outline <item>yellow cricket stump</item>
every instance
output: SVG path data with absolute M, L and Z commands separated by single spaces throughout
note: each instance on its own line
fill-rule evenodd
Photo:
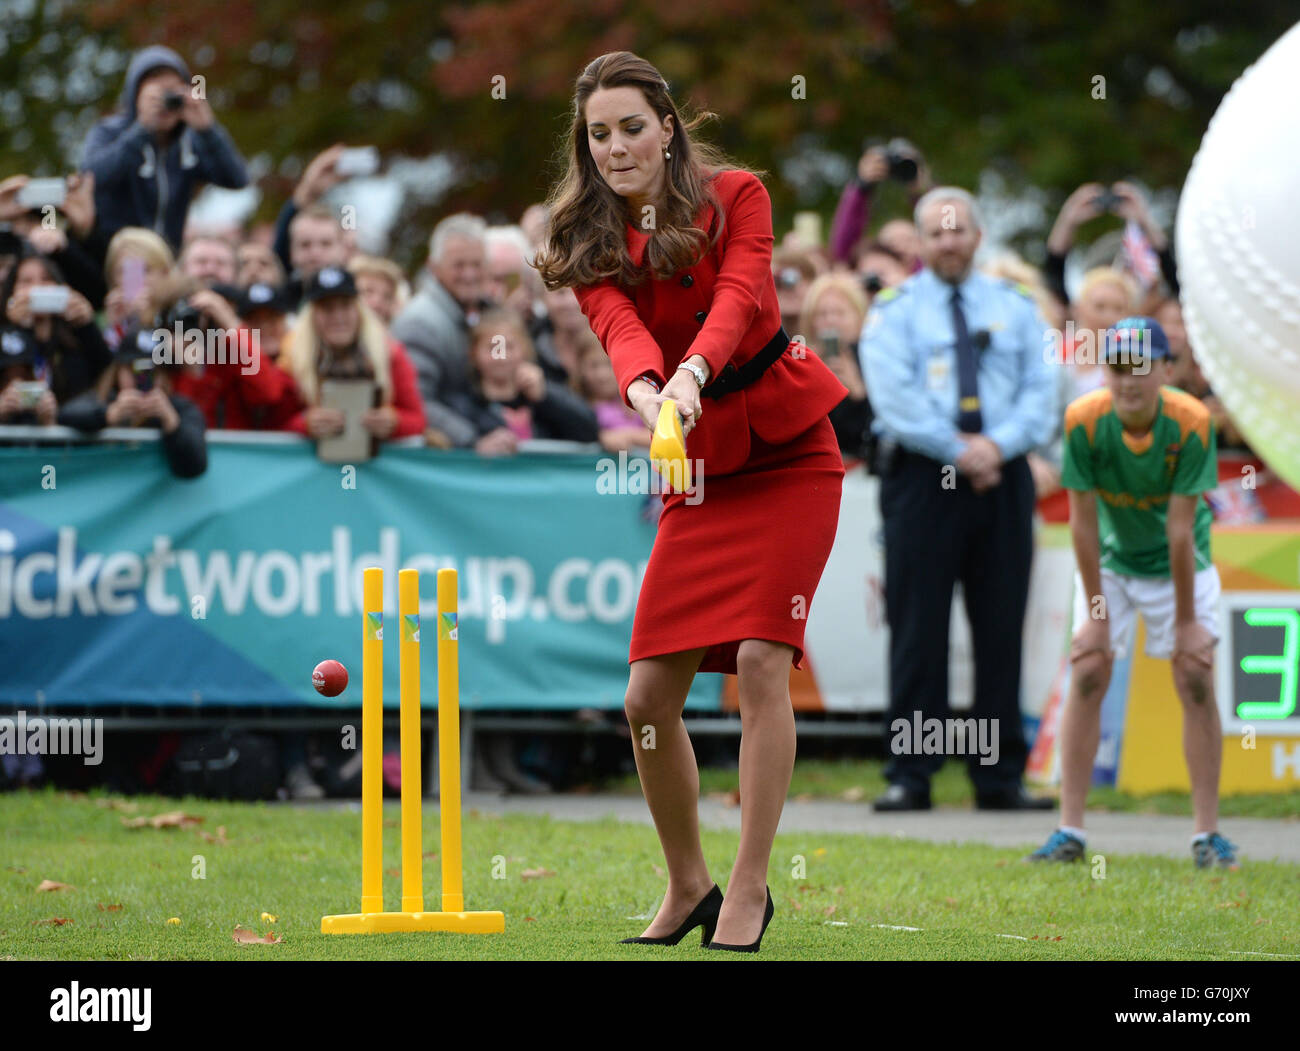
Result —
M 326 916 L 321 921 L 322 934 L 446 931 L 465 933 L 503 933 L 503 912 L 465 912 L 463 902 L 459 743 L 458 640 L 457 571 L 445 568 L 437 572 L 438 670 L 438 714 L 441 799 L 442 911 L 424 912 L 422 881 L 422 790 L 420 746 L 419 605 L 419 572 L 411 569 L 399 571 L 399 620 L 402 850 L 402 912 L 383 912 L 382 883 L 382 748 L 383 570 L 371 567 L 364 570 L 362 669 L 363 698 L 362 731 L 362 901 L 360 913 Z

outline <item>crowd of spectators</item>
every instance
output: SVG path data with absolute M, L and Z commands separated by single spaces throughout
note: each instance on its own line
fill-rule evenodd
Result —
M 545 207 L 531 204 L 512 225 L 491 226 L 477 214 L 448 214 L 430 232 L 426 261 L 410 279 L 393 260 L 360 253 L 329 193 L 347 177 L 337 169 L 345 146 L 336 143 L 313 158 L 272 226 L 232 232 L 194 227 L 188 212 L 202 184 L 239 188 L 250 180 L 242 154 L 207 102 L 192 92 L 190 70 L 177 53 L 154 45 L 133 56 L 116 112 L 95 125 L 84 143 L 79 168 L 48 201 L 25 174 L 0 180 L 0 424 L 63 425 L 91 433 L 106 427 L 155 427 L 166 462 L 179 478 L 205 471 L 207 428 L 291 431 L 320 441 L 344 430 L 344 413 L 322 396 L 323 379 L 354 378 L 373 382 L 374 404 L 359 420 L 377 443 L 415 437 L 432 446 L 503 457 L 531 438 L 594 442 L 611 451 L 649 447 L 649 433 L 623 400 L 607 358 L 569 290 L 546 291 L 530 263 L 546 234 Z M 986 271 L 1029 288 L 1051 329 L 1065 334 L 1056 377 L 1060 406 L 1101 383 L 1096 359 L 1072 355 L 1074 342 L 1130 313 L 1154 315 L 1170 335 L 1180 385 L 1212 406 L 1223 446 L 1242 441 L 1198 370 L 1182 324 L 1172 248 L 1135 185 L 1083 184 L 1067 200 L 1048 237 L 1041 269 L 1010 255 L 980 261 Z M 920 238 L 910 218 L 891 217 L 872 232 L 873 214 L 883 186 L 893 180 L 913 205 L 933 184 L 924 157 L 912 143 L 897 140 L 865 146 L 854 177 L 843 190 L 825 246 L 791 232 L 774 248 L 773 267 L 785 327 L 825 360 L 849 392 L 831 416 L 845 459 L 872 462 L 874 412 L 855 348 L 874 298 L 922 270 Z M 1065 264 L 1080 225 L 1104 213 L 1125 221 L 1125 237 L 1118 250 L 1089 268 L 1072 294 L 1066 291 Z M 223 337 L 229 347 L 258 347 L 258 367 L 248 371 L 233 354 L 226 362 L 157 364 L 156 341 L 194 330 Z M 1030 456 L 1036 492 L 1045 498 L 1059 488 L 1059 440 L 1053 439 Z

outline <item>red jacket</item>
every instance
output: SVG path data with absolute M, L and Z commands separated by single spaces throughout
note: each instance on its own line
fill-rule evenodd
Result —
M 635 289 L 626 289 L 611 279 L 574 289 L 584 314 L 611 360 L 624 399 L 630 382 L 648 371 L 661 385 L 682 360 L 699 353 L 708 362 L 711 381 L 729 360 L 739 367 L 763 349 L 782 324 L 771 265 L 773 238 L 770 198 L 761 180 L 747 171 L 723 170 L 712 184 L 724 214 L 725 227 L 714 248 L 692 267 L 665 280 L 650 278 Z M 794 343 L 752 386 L 717 399 L 703 398 L 703 416 L 687 438 L 688 457 L 702 459 L 713 474 L 738 470 L 749 458 L 751 429 L 770 444 L 785 444 L 811 427 L 847 396 L 847 389 L 817 356 Z M 629 222 L 625 227 L 629 257 L 640 267 L 650 235 Z M 714 211 L 706 205 L 694 224 L 708 232 Z
M 415 371 L 402 343 L 390 338 L 389 343 L 392 394 L 391 403 L 398 415 L 398 423 L 390 438 L 400 438 L 423 434 L 425 429 L 425 413 L 417 384 Z M 303 434 L 307 434 L 304 414 L 307 407 L 295 383 L 291 382 L 286 398 L 282 401 L 279 427 Z

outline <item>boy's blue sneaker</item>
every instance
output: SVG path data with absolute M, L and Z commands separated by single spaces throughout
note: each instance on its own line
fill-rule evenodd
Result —
M 1198 868 L 1220 867 L 1235 870 L 1241 868 L 1237 858 L 1235 845 L 1216 831 L 1193 842 L 1192 847 L 1195 863 Z
M 1077 861 L 1083 857 L 1084 843 L 1075 836 L 1059 829 L 1054 831 L 1043 846 L 1025 858 L 1026 861 Z

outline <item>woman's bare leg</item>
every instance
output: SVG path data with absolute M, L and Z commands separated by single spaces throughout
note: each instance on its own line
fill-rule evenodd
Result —
M 759 639 L 742 640 L 737 656 L 738 688 L 742 727 L 739 768 L 740 780 L 741 833 L 737 859 L 725 891 L 725 900 L 713 939 L 726 944 L 750 944 L 759 937 L 766 903 L 767 874 L 772 846 L 790 783 L 796 749 L 795 723 L 788 687 L 793 651 L 789 645 Z
M 681 716 L 689 689 L 706 649 L 699 648 L 635 661 L 631 667 L 625 707 L 632 734 L 633 749 L 643 792 L 656 826 L 668 869 L 668 886 L 657 914 L 642 936 L 663 937 L 677 928 L 713 886 L 702 852 L 698 819 L 699 775 L 694 752 Z

